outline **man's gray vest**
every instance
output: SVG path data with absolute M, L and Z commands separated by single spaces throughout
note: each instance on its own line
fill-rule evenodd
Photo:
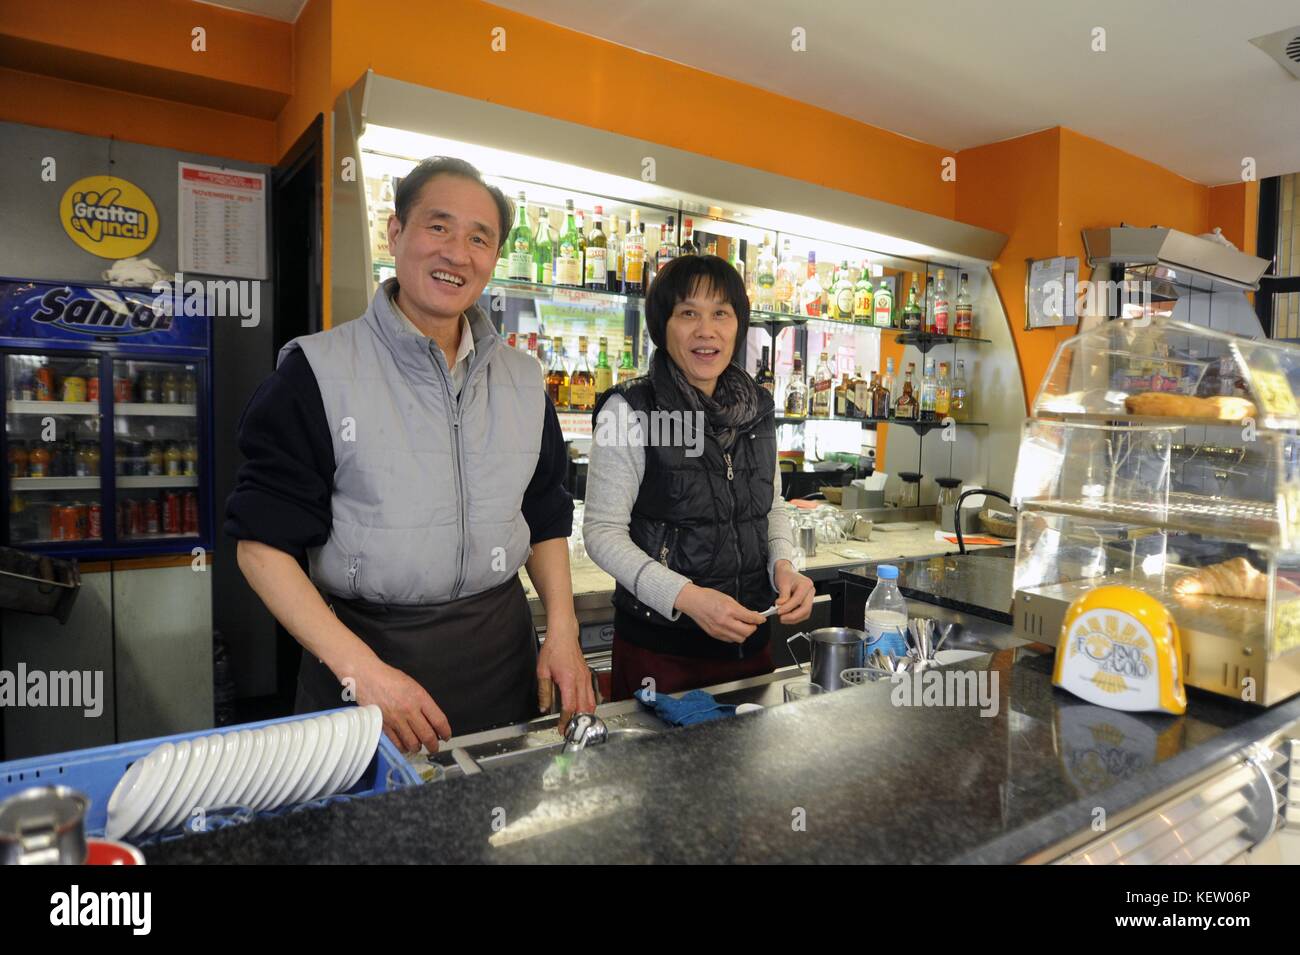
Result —
M 336 467 L 331 503 L 332 527 L 326 544 L 308 551 L 311 578 L 326 592 L 383 604 L 424 605 L 441 603 L 487 590 L 515 575 L 529 556 L 530 532 L 521 510 L 523 495 L 538 463 L 545 408 L 542 368 L 532 356 L 506 346 L 477 305 L 467 312 L 475 349 L 457 402 L 444 353 L 435 341 L 410 333 L 390 298 L 398 288 L 392 278 L 378 290 L 362 318 L 288 343 L 280 352 L 280 361 L 295 347 L 304 351 L 318 382 L 332 435 Z

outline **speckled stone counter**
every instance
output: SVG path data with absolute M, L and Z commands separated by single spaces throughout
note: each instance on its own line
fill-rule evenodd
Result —
M 184 839 L 146 851 L 148 863 L 492 863 L 1017 862 L 1087 828 L 1095 806 L 1114 814 L 1210 766 L 1246 744 L 1300 719 L 1300 698 L 1267 710 L 1195 693 L 1185 717 L 1119 713 L 1085 704 L 1050 686 L 1049 657 L 994 656 L 999 681 L 996 716 L 982 717 L 978 708 L 895 706 L 889 683 L 871 684 L 730 719 L 602 747 L 563 759 L 503 766 L 483 773 Z

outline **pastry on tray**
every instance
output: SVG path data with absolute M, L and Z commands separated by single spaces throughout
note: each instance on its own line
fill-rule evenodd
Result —
M 1258 600 L 1267 600 L 1268 588 L 1268 577 L 1259 571 L 1243 557 L 1237 557 L 1227 561 L 1199 568 L 1175 581 L 1173 588 L 1175 593 L 1183 595 L 1210 595 Z
M 1229 421 L 1239 421 L 1256 415 L 1257 410 L 1254 404 L 1247 399 L 1233 396 L 1216 396 L 1203 398 L 1166 392 L 1144 392 L 1128 396 L 1125 400 L 1126 412 L 1136 415 L 1196 418 Z

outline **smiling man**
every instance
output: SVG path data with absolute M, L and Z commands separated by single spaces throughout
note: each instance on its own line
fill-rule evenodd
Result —
M 594 694 L 578 641 L 566 540 L 572 527 L 572 500 L 562 486 L 567 460 L 561 429 L 534 358 L 506 346 L 476 303 L 488 282 L 513 218 L 512 203 L 461 159 L 425 159 L 399 184 L 388 229 L 397 275 L 382 285 L 361 318 L 285 345 L 275 372 L 252 398 L 240 424 L 240 446 L 247 460 L 227 506 L 226 533 L 239 540 L 238 563 L 255 591 L 303 649 L 296 708 L 300 712 L 336 707 L 348 699 L 381 706 L 387 735 L 407 751 L 464 733 L 530 718 L 553 680 L 568 712 L 593 710 Z M 525 565 L 547 612 L 547 639 L 540 653 L 518 570 Z

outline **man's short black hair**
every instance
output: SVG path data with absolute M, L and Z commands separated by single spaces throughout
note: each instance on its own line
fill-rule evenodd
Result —
M 733 351 L 732 362 L 742 362 L 750 317 L 750 305 L 743 279 L 731 264 L 719 256 L 690 254 L 672 259 L 652 281 L 646 295 L 645 309 L 647 330 L 655 347 L 666 348 L 666 327 L 676 305 L 689 297 L 698 289 L 712 293 L 731 305 L 738 319 L 737 339 Z
M 492 197 L 498 209 L 499 221 L 498 252 L 503 247 L 514 220 L 515 212 L 514 204 L 501 189 L 484 181 L 478 169 L 467 161 L 453 157 L 434 156 L 424 159 L 415 166 L 413 170 L 399 181 L 395 194 L 395 213 L 400 223 L 405 226 L 409 212 L 424 185 L 431 179 L 439 175 L 453 175 L 473 181 L 483 186 Z

